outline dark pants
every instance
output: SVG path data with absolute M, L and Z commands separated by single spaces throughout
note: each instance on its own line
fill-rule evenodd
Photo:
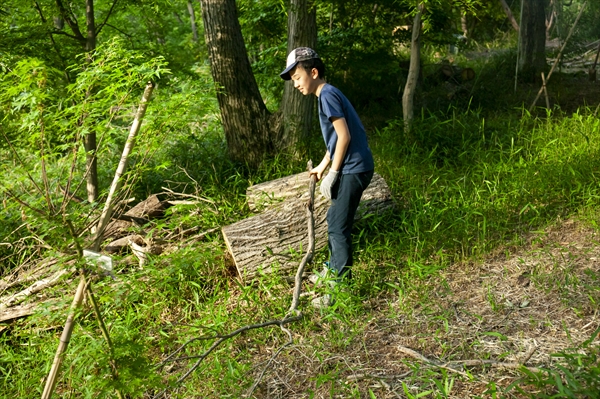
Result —
M 340 174 L 340 177 L 332 188 L 332 203 L 327 213 L 328 233 L 328 243 L 330 255 L 329 267 L 339 276 L 350 278 L 350 271 L 349 267 L 353 265 L 352 248 L 352 239 L 351 234 L 355 215 L 363 192 L 369 184 L 373 175 L 373 171 L 369 171 L 355 174 Z

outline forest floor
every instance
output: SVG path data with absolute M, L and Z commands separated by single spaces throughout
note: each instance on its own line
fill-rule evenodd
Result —
M 424 282 L 419 289 L 404 297 L 389 291 L 365 301 L 364 319 L 355 326 L 344 326 L 327 317 L 313 318 L 315 333 L 308 336 L 296 336 L 294 345 L 276 359 L 261 383 L 257 397 L 272 398 L 302 398 L 357 397 L 350 392 L 360 392 L 360 397 L 392 398 L 405 397 L 402 381 L 414 395 L 427 389 L 413 376 L 434 370 L 447 374 L 446 380 L 455 379 L 447 397 L 491 397 L 488 382 L 494 381 L 497 387 L 505 387 L 523 375 L 511 366 L 524 363 L 529 367 L 548 367 L 558 360 L 553 354 L 577 347 L 590 338 L 600 324 L 597 304 L 600 299 L 600 248 L 597 230 L 574 220 L 568 220 L 544 231 L 531 234 L 526 246 L 510 250 L 499 251 L 483 260 L 455 264 Z M 254 359 L 256 375 L 276 348 L 261 348 Z M 461 368 L 458 360 L 485 360 L 508 363 L 505 368 L 499 364 Z M 338 329 L 345 339 L 327 341 L 332 329 Z M 433 362 L 428 364 L 419 354 Z

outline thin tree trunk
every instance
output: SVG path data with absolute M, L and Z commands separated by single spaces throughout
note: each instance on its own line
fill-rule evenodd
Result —
M 235 161 L 247 163 L 253 166 L 260 164 L 266 155 L 274 151 L 273 141 L 280 136 L 281 122 L 281 115 L 277 113 L 273 115 L 269 113 L 262 99 L 249 61 L 238 18 L 235 0 L 202 0 L 202 14 L 213 79 L 217 88 L 217 97 L 221 112 L 222 121 L 230 158 Z
M 414 115 L 414 111 L 413 107 L 414 103 L 414 96 L 418 80 L 420 66 L 421 18 L 424 7 L 424 3 L 420 3 L 416 14 L 414 18 L 412 29 L 411 52 L 409 71 L 402 99 L 405 132 L 410 131 Z
M 554 26 L 556 18 L 556 10 L 555 12 L 556 7 L 555 0 L 550 0 L 549 6 L 550 10 L 549 9 L 549 14 L 546 19 L 546 38 L 549 39 L 551 30 Z
M 520 45 L 519 63 L 518 67 L 521 78 L 527 81 L 534 82 L 546 68 L 546 63 L 545 46 L 546 38 L 545 13 L 544 0 L 523 0 L 523 14 L 519 32 L 521 47 Z
M 187 5 L 188 11 L 190 15 L 190 20 L 193 36 L 194 43 L 198 41 L 197 24 L 196 26 L 195 14 L 192 2 L 188 0 Z
M 97 201 L 99 188 L 98 187 L 97 160 L 96 154 L 97 150 L 97 140 L 96 133 L 92 128 L 90 132 L 83 137 L 86 154 L 86 182 L 88 201 L 93 202 Z M 89 64 L 91 61 L 91 54 L 96 48 L 96 30 L 94 12 L 94 0 L 86 0 L 86 24 L 87 28 L 86 43 L 85 47 L 87 54 L 86 58 Z
M 91 54 L 96 48 L 97 33 L 94 12 L 94 0 L 85 0 L 86 8 L 85 12 L 86 20 L 86 31 L 85 36 L 81 31 L 71 9 L 63 4 L 63 0 L 55 0 L 58 9 L 60 14 L 59 18 L 69 26 L 73 34 L 72 36 L 83 48 L 87 54 L 86 59 L 88 63 L 91 62 Z M 88 134 L 83 136 L 83 143 L 86 154 L 86 185 L 88 200 L 90 202 L 96 202 L 98 195 L 98 186 L 97 163 L 96 153 L 97 149 L 96 131 L 91 130 Z
M 506 2 L 505 0 L 499 0 L 502 6 L 502 7 L 506 14 L 509 21 L 510 21 L 511 25 L 515 31 L 519 32 L 519 25 L 514 16 L 509 6 Z
M 461 14 L 461 29 L 463 33 L 463 36 L 467 39 L 469 39 L 469 31 L 468 27 L 466 11 Z
M 313 96 L 305 96 L 293 87 L 293 82 L 287 81 L 285 83 L 281 109 L 283 114 L 283 122 L 282 137 L 276 141 L 278 150 L 288 150 L 298 157 L 302 152 L 299 145 L 306 144 L 312 124 L 312 119 L 315 100 Z M 288 16 L 288 36 L 287 53 L 298 47 L 308 47 L 315 48 L 317 40 L 316 10 L 309 0 L 291 0 Z

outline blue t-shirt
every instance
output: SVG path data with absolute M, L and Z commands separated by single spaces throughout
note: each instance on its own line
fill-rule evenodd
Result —
M 329 84 L 325 84 L 322 89 L 318 98 L 320 124 L 324 140 L 332 161 L 335 156 L 335 149 L 337 142 L 337 135 L 333 126 L 331 119 L 333 117 L 345 118 L 349 131 L 351 139 L 344 158 L 341 169 L 342 174 L 360 173 L 370 171 L 374 169 L 374 164 L 372 154 L 368 144 L 365 130 L 363 125 L 355 110 L 349 101 L 340 90 Z

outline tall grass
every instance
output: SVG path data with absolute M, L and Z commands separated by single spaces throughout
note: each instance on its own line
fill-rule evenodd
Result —
M 392 122 L 372 138 L 378 172 L 385 177 L 399 204 L 395 217 L 361 223 L 363 245 L 379 253 L 382 258 L 395 260 L 392 266 L 410 263 L 425 265 L 442 265 L 446 262 L 484 254 L 497 247 L 517 245 L 529 233 L 584 209 L 595 208 L 600 202 L 598 183 L 600 138 L 600 122 L 588 109 L 569 116 L 549 113 L 543 118 L 535 117 L 522 110 L 518 116 L 504 115 L 500 118 L 486 119 L 473 110 L 462 113 L 451 110 L 445 117 L 438 114 L 423 115 L 416 123 L 410 134 L 404 134 L 402 120 Z

